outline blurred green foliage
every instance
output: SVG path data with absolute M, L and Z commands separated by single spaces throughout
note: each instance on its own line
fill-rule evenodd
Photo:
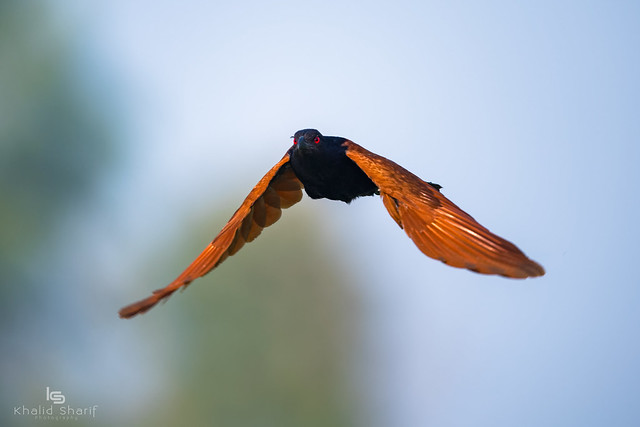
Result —
M 0 207 L 0 282 L 19 284 L 21 288 L 33 286 L 32 270 L 39 251 L 55 229 L 56 222 L 68 207 L 88 195 L 113 158 L 115 145 L 106 108 L 99 99 L 90 100 L 86 95 L 87 86 L 100 85 L 90 76 L 82 76 L 78 70 L 79 56 L 74 50 L 70 35 L 55 28 L 48 10 L 40 1 L 0 1 Z M 10 309 L 12 305 L 7 295 L 14 287 L 3 286 L 1 296 L 3 311 Z
M 167 370 L 168 399 L 159 403 L 155 410 L 142 414 L 140 421 L 151 421 L 151 425 L 236 426 L 277 427 L 298 426 L 351 426 L 355 424 L 353 406 L 357 404 L 352 382 L 350 364 L 356 348 L 354 337 L 358 303 L 340 278 L 346 276 L 315 231 L 308 230 L 313 218 L 312 212 L 285 212 L 283 219 L 210 274 L 198 280 L 187 290 L 145 315 L 145 329 L 152 335 L 139 337 L 150 343 L 156 339 L 171 340 L 178 348 L 162 356 Z M 211 224 L 224 222 L 207 220 L 206 224 L 193 227 L 194 235 L 187 239 L 191 242 L 203 241 L 201 236 L 211 234 Z M 193 246 L 177 252 L 185 255 L 181 261 L 184 266 L 202 247 Z M 158 326 L 167 322 L 167 317 L 171 318 L 169 332 Z
M 109 384 L 119 384 L 107 393 L 116 401 L 100 404 L 98 419 L 73 421 L 76 425 L 303 426 L 353 426 L 355 397 L 348 366 L 354 351 L 353 328 L 357 305 L 341 281 L 340 264 L 318 240 L 320 233 L 287 212 L 282 222 L 265 231 L 260 238 L 187 291 L 141 318 L 126 322 L 117 318 L 115 307 L 106 324 L 97 324 L 95 318 L 75 322 L 74 332 L 51 337 L 57 319 L 49 318 L 52 312 L 76 312 L 68 318 L 77 319 L 88 301 L 48 300 L 52 292 L 70 295 L 80 286 L 87 290 L 96 283 L 71 283 L 64 277 L 83 277 L 59 271 L 57 278 L 48 276 L 46 266 L 51 252 L 71 252 L 81 266 L 94 262 L 90 248 L 71 248 L 56 227 L 75 212 L 96 205 L 101 181 L 125 153 L 115 136 L 121 126 L 107 97 L 94 96 L 107 85 L 80 63 L 87 61 L 86 52 L 76 46 L 72 33 L 55 26 L 44 3 L 12 0 L 0 2 L 0 207 L 0 271 L 4 350 L 2 371 L 13 373 L 4 385 L 1 425 L 31 425 L 31 418 L 12 416 L 7 410 L 14 404 L 37 405 L 43 402 L 43 388 L 51 375 L 65 363 L 94 354 L 97 350 L 123 344 L 113 340 L 124 328 L 137 344 L 119 352 L 108 367 L 95 360 L 81 360 L 90 389 L 64 388 L 72 399 L 94 402 L 96 392 L 104 393 Z M 203 224 L 185 224 L 186 240 L 158 246 L 158 253 L 125 276 L 149 279 L 161 264 L 169 275 L 178 273 L 202 247 L 183 248 L 215 233 L 210 220 Z M 136 351 L 154 355 L 150 365 L 163 367 L 150 383 L 161 385 L 161 391 L 152 391 L 144 384 L 136 389 L 147 390 L 152 397 L 139 396 L 139 402 L 117 400 L 122 391 L 132 387 L 134 379 L 120 375 L 135 369 Z M 103 293 L 89 289 L 92 308 Z M 90 220 L 98 224 L 104 220 L 97 211 Z M 46 422 L 41 425 L 68 425 L 69 421 Z M 104 304 L 96 306 L 99 313 L 113 309 Z M 163 347 L 173 349 L 167 353 L 157 351 Z

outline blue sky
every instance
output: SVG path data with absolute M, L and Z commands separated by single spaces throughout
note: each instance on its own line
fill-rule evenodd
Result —
M 640 285 L 635 268 L 638 247 L 640 132 L 640 5 L 636 2 L 405 2 L 131 2 L 118 0 L 103 3 L 63 2 L 57 10 L 61 31 L 72 33 L 87 64 L 98 64 L 118 81 L 110 100 L 123 108 L 128 159 L 105 192 L 107 199 L 117 193 L 116 226 L 133 240 L 131 253 L 144 251 L 146 238 L 161 222 L 173 234 L 170 217 L 192 215 L 230 197 L 242 197 L 289 147 L 289 137 L 299 128 L 314 127 L 326 134 L 344 136 L 397 162 L 426 180 L 442 184 L 446 195 L 490 229 L 512 241 L 547 268 L 547 276 L 536 280 L 512 281 L 452 269 L 423 256 L 386 213 L 379 199 L 358 200 L 350 205 L 306 199 L 301 209 L 314 209 L 326 223 L 318 227 L 365 280 L 357 289 L 368 303 L 362 353 L 372 426 L 628 426 L 640 424 L 640 347 L 638 340 Z M 127 254 L 110 262 L 126 262 Z

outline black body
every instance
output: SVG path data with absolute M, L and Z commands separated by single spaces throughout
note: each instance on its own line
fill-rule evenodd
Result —
M 350 159 L 346 155 L 346 148 L 342 144 L 347 140 L 341 137 L 323 136 L 315 129 L 305 129 L 297 132 L 294 136 L 294 146 L 289 150 L 291 168 L 302 183 L 307 194 L 314 199 L 324 198 L 343 201 L 347 203 L 360 196 L 370 196 L 378 193 L 378 188 L 360 168 Z

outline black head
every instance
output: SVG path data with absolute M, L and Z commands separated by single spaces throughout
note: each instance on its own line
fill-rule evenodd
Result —
M 324 138 L 320 132 L 315 129 L 304 129 L 296 132 L 293 137 L 293 143 L 301 148 L 310 148 L 322 142 Z

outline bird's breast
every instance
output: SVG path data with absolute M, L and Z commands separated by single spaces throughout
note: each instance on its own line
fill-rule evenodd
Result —
M 297 177 L 303 184 L 308 195 L 315 199 L 324 198 L 343 201 L 348 203 L 355 198 L 362 196 L 369 196 L 376 193 L 377 187 L 359 167 L 350 159 L 346 156 L 344 147 L 340 146 L 327 149 L 321 147 L 306 149 L 295 147 L 291 154 L 291 166 Z

